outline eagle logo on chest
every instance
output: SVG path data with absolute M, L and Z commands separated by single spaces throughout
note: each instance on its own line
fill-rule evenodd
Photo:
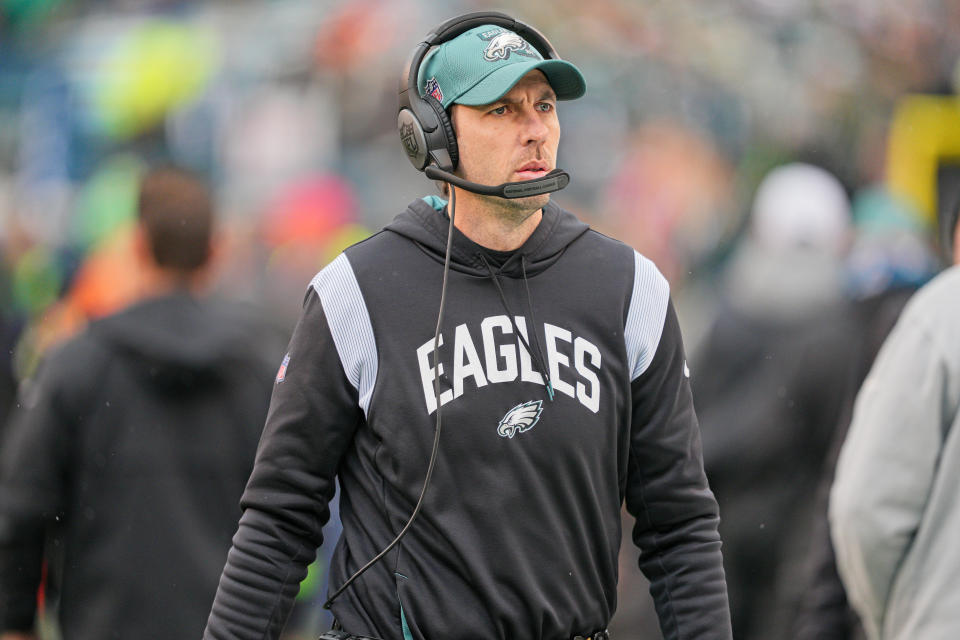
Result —
M 499 422 L 497 430 L 498 434 L 503 437 L 512 438 L 517 433 L 521 433 L 529 430 L 538 422 L 542 411 L 542 400 L 524 402 L 517 405 L 508 411 L 504 417 Z

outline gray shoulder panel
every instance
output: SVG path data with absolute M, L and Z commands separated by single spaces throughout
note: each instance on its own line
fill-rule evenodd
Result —
M 633 289 L 624 334 L 631 376 L 631 382 L 643 374 L 652 361 L 660 341 L 669 300 L 669 284 L 653 263 L 638 253 L 634 252 L 635 267 Z
M 351 265 L 345 254 L 341 254 L 315 276 L 311 284 L 319 296 L 346 377 L 358 391 L 359 405 L 366 416 L 376 379 L 378 364 L 377 351 L 369 314 L 360 288 Z

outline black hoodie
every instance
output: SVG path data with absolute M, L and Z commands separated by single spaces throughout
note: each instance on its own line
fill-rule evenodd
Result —
M 33 623 L 42 557 L 46 552 L 49 584 L 59 587 L 59 619 L 64 640 L 102 640 L 106 638 L 166 639 L 200 637 L 240 512 L 237 504 L 249 475 L 267 407 L 278 355 L 270 346 L 270 336 L 240 308 L 222 303 L 200 302 L 183 293 L 149 300 L 96 322 L 49 357 L 15 414 L 2 448 L 0 489 L 0 623 L 3 629 L 29 629 Z
M 621 504 L 637 517 L 634 539 L 641 549 L 640 566 L 651 580 L 665 638 L 730 638 L 729 618 L 717 530 L 717 507 L 705 479 L 682 347 L 666 283 L 655 267 L 628 247 L 593 231 L 551 203 L 536 230 L 519 250 L 508 254 L 486 251 L 455 230 L 440 349 L 442 428 L 437 465 L 420 515 L 401 543 L 338 598 L 332 610 L 346 631 L 389 639 L 454 640 L 470 638 L 528 640 L 572 638 L 604 629 L 615 611 Z M 381 232 L 347 250 L 314 278 L 277 383 L 255 466 L 242 501 L 244 511 L 204 636 L 209 639 L 278 637 L 308 563 L 313 559 L 338 476 L 344 532 L 335 552 L 330 582 L 334 588 L 390 543 L 411 515 L 423 484 L 435 431 L 434 342 L 449 219 L 420 199 Z

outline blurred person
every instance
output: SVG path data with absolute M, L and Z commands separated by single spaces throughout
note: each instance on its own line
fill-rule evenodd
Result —
M 277 638 L 299 584 L 319 544 L 337 478 L 343 533 L 334 555 L 329 602 L 338 627 L 323 637 L 437 638 L 602 639 L 615 608 L 621 503 L 637 518 L 633 533 L 666 639 L 731 638 L 715 501 L 706 483 L 680 333 L 667 282 L 652 263 L 629 247 L 597 233 L 549 200 L 566 183 L 554 167 L 560 135 L 557 101 L 581 97 L 586 85 L 577 67 L 559 58 L 539 32 L 500 13 L 462 16 L 442 25 L 417 47 L 408 66 L 399 115 L 401 139 L 414 166 L 447 185 L 448 202 L 434 195 L 416 200 L 382 232 L 347 249 L 313 279 L 278 379 L 257 460 L 242 501 L 243 512 L 204 638 Z
M 717 313 L 694 359 L 693 393 L 701 425 L 706 472 L 724 516 L 720 526 L 735 636 L 740 639 L 788 637 L 790 617 L 798 597 L 790 578 L 804 557 L 812 506 L 821 467 L 839 411 L 851 327 L 849 314 L 842 300 L 842 259 L 848 240 L 850 205 L 840 181 L 824 169 L 800 162 L 773 168 L 764 178 L 755 193 L 748 232 L 735 251 L 722 277 Z
M 797 640 L 861 640 L 865 634 L 858 617 L 850 607 L 838 572 L 828 524 L 828 497 L 840 448 L 847 434 L 856 396 L 882 345 L 906 304 L 918 288 L 930 280 L 941 267 L 932 249 L 927 227 L 922 222 L 922 214 L 884 187 L 873 187 L 859 192 L 853 204 L 856 237 L 847 262 L 846 288 L 857 329 L 852 337 L 853 348 L 840 415 L 818 489 L 810 548 L 804 574 L 794 579 L 799 581 L 803 595 L 790 638 Z
M 190 173 L 170 167 L 152 170 L 140 183 L 135 250 L 142 298 L 136 304 L 91 323 L 81 334 L 51 352 L 31 384 L 26 385 L 0 451 L 0 639 L 32 639 L 42 564 L 46 564 L 46 592 L 58 594 L 54 603 L 63 640 L 118 638 L 164 639 L 200 636 L 239 513 L 238 501 L 249 473 L 268 404 L 274 369 L 268 335 L 244 312 L 229 304 L 202 299 L 211 260 L 214 208 L 206 185 Z
M 955 587 L 955 577 L 960 566 L 954 544 L 960 521 L 956 490 L 960 477 L 960 331 L 960 226 L 956 225 L 960 199 L 948 211 L 953 265 L 919 290 L 907 305 L 877 357 L 857 397 L 850 428 L 839 455 L 829 506 L 830 529 L 839 571 L 849 601 L 856 610 L 869 640 L 945 640 L 960 635 L 960 592 Z

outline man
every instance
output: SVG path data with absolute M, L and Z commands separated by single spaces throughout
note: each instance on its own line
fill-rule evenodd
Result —
M 47 604 L 58 593 L 58 618 L 64 640 L 102 640 L 106 638 L 166 639 L 200 637 L 239 512 L 237 505 L 252 464 L 269 399 L 276 353 L 263 353 L 264 332 L 230 306 L 202 301 L 196 297 L 207 278 L 214 210 L 206 187 L 198 178 L 174 168 L 151 171 L 142 181 L 135 243 L 144 299 L 126 310 L 92 323 L 86 331 L 51 355 L 23 396 L 3 444 L 0 468 L 0 639 L 33 639 L 38 586 L 45 560 Z
M 850 203 L 840 182 L 828 170 L 794 161 L 771 170 L 760 183 L 753 202 L 749 229 L 737 246 L 719 282 L 717 310 L 706 338 L 693 358 L 697 374 L 692 386 L 701 427 L 706 472 L 724 515 L 720 529 L 724 544 L 724 559 L 734 631 L 739 640 L 787 638 L 799 595 L 795 588 L 796 567 L 805 560 L 814 500 L 823 462 L 840 411 L 855 330 L 849 308 L 842 299 L 842 261 L 850 226 Z
M 857 398 L 853 419 L 840 455 L 830 499 L 830 524 L 839 573 L 850 601 L 871 640 L 944 640 L 960 636 L 960 592 L 954 587 L 960 562 L 955 543 L 960 524 L 960 505 L 955 494 L 960 478 L 960 325 L 960 228 L 957 224 L 958 207 L 956 203 L 949 211 L 954 265 L 918 291 L 906 307 L 881 350 Z
M 299 582 L 319 543 L 336 477 L 340 482 L 343 531 L 331 569 L 331 586 L 337 587 L 383 549 L 387 555 L 349 586 L 331 605 L 339 627 L 346 632 L 394 640 L 483 638 L 521 640 L 601 638 L 615 609 L 621 503 L 638 518 L 633 537 L 641 550 L 640 564 L 650 581 L 666 639 L 731 638 L 716 505 L 705 478 L 682 345 L 666 282 L 652 264 L 628 247 L 597 233 L 552 203 L 548 194 L 508 200 L 452 187 L 452 206 L 433 196 L 415 201 L 382 232 L 348 249 L 313 279 L 277 383 L 255 467 L 242 500 L 244 511 L 204 636 L 209 639 L 278 637 Z M 545 60 L 527 41 L 495 24 L 482 24 L 436 47 L 420 69 L 420 94 L 430 94 L 450 116 L 459 151 L 458 178 L 482 185 L 537 180 L 555 168 L 560 132 L 556 101 L 579 97 L 586 89 L 581 73 L 567 61 Z M 428 475 L 437 411 L 443 411 L 436 465 L 417 520 L 405 529 Z M 453 232 L 445 311 L 436 336 L 448 232 Z

